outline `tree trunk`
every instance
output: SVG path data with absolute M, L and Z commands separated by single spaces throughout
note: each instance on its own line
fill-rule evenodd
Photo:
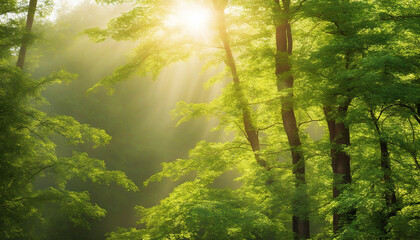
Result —
M 224 10 L 226 2 L 222 1 L 213 0 L 213 4 L 216 10 L 217 18 L 217 23 L 219 35 L 223 45 L 226 55 L 226 63 L 230 70 L 232 76 L 237 97 L 241 105 L 242 114 L 244 130 L 248 141 L 254 153 L 255 158 L 258 164 L 263 167 L 267 169 L 267 164 L 265 160 L 261 157 L 259 153 L 260 147 L 259 138 L 257 129 L 252 122 L 251 113 L 249 106 L 248 101 L 241 88 L 239 76 L 237 72 L 235 61 L 232 53 L 226 29 L 225 18 Z
M 298 129 L 293 106 L 293 87 L 294 79 L 290 72 L 291 67 L 289 63 L 289 57 L 292 53 L 293 42 L 290 24 L 286 18 L 276 27 L 276 68 L 277 88 L 279 92 L 285 89 L 290 89 L 290 93 L 281 99 L 281 113 L 284 127 L 291 150 L 293 169 L 293 173 L 295 177 L 295 183 L 296 191 L 305 190 L 303 187 L 306 183 L 305 176 L 305 161 L 303 156 L 298 149 L 301 145 L 301 141 L 299 136 Z M 292 204 L 293 213 L 292 220 L 292 227 L 295 234 L 295 239 L 306 239 L 310 238 L 310 226 L 308 213 L 302 216 L 297 216 L 296 212 L 301 207 L 294 201 Z M 283 12 L 286 17 L 289 13 L 289 6 L 290 2 L 283 0 Z M 307 200 L 306 192 L 305 195 L 303 201 Z M 281 10 L 280 4 L 278 9 Z
M 381 169 L 383 172 L 383 180 L 385 187 L 384 193 L 384 197 L 386 204 L 386 208 L 382 210 L 381 223 L 382 231 L 385 236 L 384 239 L 390 239 L 386 235 L 389 231 L 385 228 L 390 218 L 396 215 L 397 209 L 397 202 L 395 190 L 395 186 L 391 176 L 392 171 L 391 167 L 390 156 L 388 146 L 388 142 L 382 138 L 382 132 L 379 126 L 378 120 L 371 109 L 370 114 L 373 122 L 375 126 L 376 131 L 379 137 L 379 143 L 381 155 L 381 159 L 380 163 Z
M 351 184 L 352 181 L 350 169 L 350 156 L 342 149 L 350 145 L 350 135 L 349 128 L 342 122 L 337 122 L 332 116 L 333 108 L 328 106 L 324 106 L 324 113 L 326 117 L 329 132 L 331 147 L 332 168 L 334 177 L 333 182 L 333 198 L 337 198 L 342 193 L 341 189 L 344 184 Z M 355 215 L 355 209 L 347 209 L 345 213 L 339 214 L 337 209 L 335 209 L 333 215 L 333 229 L 334 233 L 337 233 L 341 227 L 352 221 Z M 350 101 L 347 102 L 337 108 L 337 115 L 345 118 Z
M 382 217 L 382 230 L 385 235 L 389 232 L 386 227 L 391 217 L 396 216 L 397 210 L 397 202 L 394 183 L 391 177 L 391 172 L 392 172 L 388 148 L 388 144 L 386 141 L 380 140 L 381 158 L 381 168 L 384 174 L 383 180 L 385 185 L 385 189 L 384 196 L 386 203 L 386 209 L 383 210 Z M 385 237 L 385 239 L 389 239 L 389 237 Z
M 19 54 L 16 66 L 20 68 L 21 69 L 23 69 L 26 55 L 26 50 L 29 43 L 30 36 L 32 29 L 32 25 L 33 25 L 36 8 L 37 4 L 37 0 L 30 0 L 27 18 L 25 30 L 25 33 L 22 39 L 21 48 L 20 46 Z

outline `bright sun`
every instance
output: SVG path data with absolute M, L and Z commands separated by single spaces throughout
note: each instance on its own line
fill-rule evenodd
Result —
M 209 9 L 200 4 L 194 3 L 188 2 L 190 3 L 181 3 L 176 6 L 171 13 L 164 22 L 165 26 L 168 28 L 176 30 L 180 30 L 185 33 L 197 36 L 204 34 L 208 30 L 208 26 L 211 18 L 211 13 Z

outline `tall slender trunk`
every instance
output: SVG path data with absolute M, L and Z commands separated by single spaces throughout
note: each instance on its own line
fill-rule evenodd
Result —
M 299 150 L 301 143 L 294 111 L 293 102 L 293 87 L 294 79 L 290 72 L 291 67 L 289 61 L 289 57 L 292 53 L 293 47 L 293 42 L 290 23 L 289 23 L 288 19 L 290 0 L 283 0 L 283 11 L 278 0 L 276 2 L 279 6 L 279 10 L 283 12 L 285 18 L 276 27 L 276 48 L 277 52 L 276 57 L 276 69 L 275 73 L 277 78 L 277 88 L 279 92 L 285 89 L 290 89 L 290 93 L 281 99 L 281 112 L 283 124 L 291 150 L 293 169 L 293 173 L 295 177 L 295 183 L 296 191 L 305 191 L 304 186 L 306 184 L 305 173 L 305 161 L 303 156 Z M 292 220 L 292 227 L 295 234 L 295 239 L 308 239 L 310 236 L 310 226 L 308 214 L 297 216 L 298 209 L 306 206 L 300 206 L 294 201 L 292 204 L 293 213 Z M 307 197 L 305 192 L 305 197 L 304 201 L 307 201 Z
M 16 65 L 18 67 L 23 70 L 26 54 L 26 50 L 29 43 L 30 35 L 32 28 L 34 20 L 35 13 L 37 4 L 37 0 L 30 0 L 25 30 L 24 36 L 23 36 L 18 58 Z
M 390 155 L 388 147 L 388 143 L 385 138 L 383 140 L 383 135 L 381 130 L 379 126 L 378 120 L 374 114 L 372 110 L 370 110 L 370 115 L 375 127 L 375 129 L 379 137 L 379 142 L 381 157 L 380 165 L 384 175 L 382 179 L 385 187 L 383 196 L 385 200 L 386 204 L 386 208 L 382 212 L 381 223 L 382 231 L 385 236 L 384 239 L 390 239 L 386 235 L 389 231 L 385 228 L 390 218 L 396 215 L 397 211 L 397 202 L 395 190 L 395 186 L 391 176 L 392 171 L 390 159 Z
M 324 114 L 326 118 L 328 127 L 331 147 L 331 159 L 333 174 L 333 198 L 336 198 L 342 194 L 343 187 L 352 183 L 351 173 L 350 156 L 343 150 L 350 145 L 350 132 L 349 127 L 345 125 L 344 120 L 346 118 L 348 109 L 353 98 L 343 95 L 347 99 L 342 103 L 337 103 L 337 99 L 335 98 L 330 102 L 324 105 Z M 338 208 L 333 210 L 333 230 L 334 234 L 338 234 L 342 227 L 352 222 L 356 214 L 356 210 L 351 206 L 343 211 L 342 207 L 339 203 Z M 344 67 L 347 71 L 350 69 L 351 59 L 351 52 L 347 51 L 346 50 L 344 60 Z M 341 89 L 343 93 L 347 91 L 346 87 Z M 338 213 L 339 208 L 341 213 Z M 339 29 L 338 24 L 337 27 Z
M 350 156 L 342 149 L 350 145 L 350 132 L 348 127 L 343 122 L 339 122 L 332 116 L 334 109 L 330 106 L 324 106 L 324 113 L 326 117 L 329 132 L 331 147 L 332 168 L 334 177 L 333 180 L 333 198 L 337 198 L 342 192 L 342 188 L 343 184 L 351 184 L 352 181 L 350 169 Z M 339 214 L 337 209 L 335 209 L 333 215 L 333 229 L 334 233 L 337 233 L 341 227 L 352 221 L 355 215 L 355 209 L 348 209 L 343 213 Z M 350 101 L 350 99 L 342 105 L 336 108 L 336 114 L 343 118 L 346 116 Z
M 237 72 L 235 60 L 232 53 L 229 40 L 226 29 L 225 16 L 224 11 L 227 1 L 221 1 L 213 0 L 213 4 L 215 8 L 217 16 L 216 15 L 219 35 L 223 45 L 226 55 L 226 63 L 230 70 L 233 80 L 237 98 L 239 100 L 241 107 L 244 130 L 246 134 L 246 137 L 254 153 L 255 158 L 258 164 L 267 169 L 267 165 L 266 161 L 262 158 L 259 152 L 260 148 L 259 138 L 257 129 L 254 125 L 252 121 L 251 115 L 251 111 L 249 106 L 248 101 L 241 88 L 240 80 L 239 76 Z

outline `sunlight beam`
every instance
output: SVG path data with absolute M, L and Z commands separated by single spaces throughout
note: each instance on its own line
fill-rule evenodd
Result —
M 203 5 L 196 3 L 189 2 L 189 3 L 182 2 L 173 8 L 173 10 L 169 16 L 164 21 L 165 28 L 176 31 L 181 31 L 186 34 L 191 35 L 196 37 L 204 35 L 208 30 L 211 17 L 211 11 Z

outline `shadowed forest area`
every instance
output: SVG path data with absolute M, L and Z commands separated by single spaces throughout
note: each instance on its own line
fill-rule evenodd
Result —
M 106 239 L 110 240 L 193 239 L 381 239 L 420 239 L 420 138 L 420 2 L 408 0 L 132 0 L 62 1 L 58 0 L 0 0 L 0 239 Z

